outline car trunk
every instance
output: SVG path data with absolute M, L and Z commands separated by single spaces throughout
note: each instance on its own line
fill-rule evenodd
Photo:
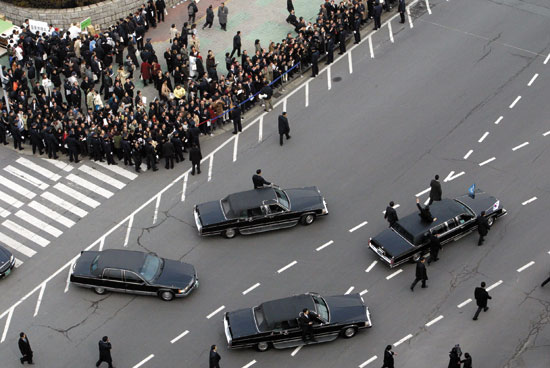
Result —
M 257 330 L 252 307 L 247 309 L 242 309 L 235 311 L 227 313 L 227 317 L 231 331 L 232 337 L 233 339 L 237 339 L 243 337 L 254 335 L 258 333 L 258 330 Z
M 214 224 L 218 224 L 226 220 L 219 201 L 210 201 L 212 202 L 207 202 L 196 206 L 202 226 L 206 226 Z
M 412 245 L 392 229 L 386 229 L 376 237 L 372 238 L 371 242 L 374 246 L 383 250 L 388 258 L 392 258 L 396 259 L 402 255 L 407 253 L 413 249 Z

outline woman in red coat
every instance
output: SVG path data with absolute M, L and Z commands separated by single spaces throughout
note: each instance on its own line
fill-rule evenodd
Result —
M 146 61 L 143 61 L 141 65 L 141 76 L 145 87 L 146 85 L 147 87 L 147 80 L 148 82 L 151 78 L 151 68 L 152 68 L 151 64 Z

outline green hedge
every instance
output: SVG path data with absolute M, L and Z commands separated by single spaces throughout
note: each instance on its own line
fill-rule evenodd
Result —
M 2 0 L 14 5 L 22 7 L 35 8 L 42 8 L 57 9 L 72 8 L 89 5 L 102 2 L 104 0 Z

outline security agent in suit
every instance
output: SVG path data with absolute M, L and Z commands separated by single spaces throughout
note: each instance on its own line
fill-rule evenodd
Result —
M 18 346 L 22 356 L 20 359 L 21 364 L 24 364 L 24 362 L 28 362 L 30 364 L 34 364 L 32 360 L 33 360 L 33 352 L 30 345 L 28 338 L 24 332 L 20 332 L 20 338 L 18 342 Z
M 171 141 L 174 147 L 176 164 L 177 163 L 185 160 L 183 153 L 184 151 L 184 146 L 179 132 L 177 132 L 172 136 Z
M 384 216 L 384 217 L 389 223 L 389 227 L 391 227 L 398 221 L 398 217 L 396 211 L 393 207 L 394 207 L 394 202 L 390 200 L 389 205 L 386 209 Z
M 334 60 L 334 49 L 335 45 L 334 43 L 334 39 L 331 33 L 327 33 L 326 50 L 327 54 L 327 58 L 326 65 L 327 65 L 331 64 Z
M 189 152 L 189 158 L 192 164 L 192 169 L 191 174 L 195 176 L 195 168 L 197 169 L 197 173 L 200 174 L 201 172 L 200 167 L 200 163 L 202 159 L 202 155 L 200 149 L 197 145 L 193 144 Z
M 102 145 L 107 161 L 108 165 L 117 165 L 115 161 L 114 160 L 113 149 L 111 139 L 106 133 L 103 138 Z
M 435 262 L 440 259 L 438 257 L 439 250 L 443 248 L 442 247 L 438 237 L 430 232 L 428 233 L 428 237 L 430 244 L 430 256 L 428 260 L 429 265 L 432 261 Z
M 477 320 L 478 316 L 482 309 L 485 313 L 489 308 L 487 305 L 488 300 L 493 298 L 489 295 L 485 288 L 486 287 L 486 283 L 485 282 L 481 282 L 481 286 L 480 287 L 476 287 L 474 294 L 478 308 L 473 318 L 473 320 Z
M 488 234 L 488 229 L 489 231 L 490 227 L 487 220 L 485 216 L 485 211 L 482 211 L 478 217 L 477 217 L 476 221 L 478 228 L 479 237 L 478 246 L 482 245 L 484 241 L 484 237 Z
M 317 341 L 314 336 L 313 331 L 313 326 L 314 322 L 323 323 L 324 321 L 315 313 L 310 311 L 305 307 L 299 315 L 298 320 L 302 333 L 302 339 L 306 344 L 309 336 L 310 341 L 315 342 Z
M 384 352 L 384 357 L 383 364 L 382 368 L 394 368 L 394 355 L 398 355 L 396 353 L 392 351 L 392 345 L 387 345 Z
M 280 137 L 280 144 L 282 147 L 283 143 L 283 136 L 287 136 L 286 137 L 287 140 L 291 138 L 292 137 L 288 134 L 290 130 L 286 112 L 283 112 L 278 118 L 278 130 Z
M 415 274 L 415 279 L 411 285 L 410 287 L 411 291 L 414 291 L 414 288 L 416 284 L 420 281 L 422 281 L 422 286 L 421 284 L 422 289 L 427 287 L 426 282 L 428 279 L 427 272 L 425 264 L 425 260 L 426 259 L 422 258 L 417 262 Z
M 263 174 L 262 173 L 261 169 L 257 169 L 259 170 L 256 170 L 256 174 L 252 176 L 253 186 L 254 184 L 254 189 L 263 188 L 264 185 L 271 185 L 271 183 L 267 181 L 261 176 Z
M 108 364 L 109 368 L 113 368 L 112 362 L 111 351 L 112 346 L 107 336 L 104 336 L 99 342 L 98 344 L 99 348 L 99 359 L 96 363 L 96 367 L 100 367 L 98 366 L 103 362 L 109 363 Z
M 361 18 L 360 14 L 357 13 L 354 20 L 353 27 L 354 40 L 354 44 L 356 44 L 360 43 L 361 39 L 360 31 L 361 23 Z
M 165 168 L 168 169 L 173 169 L 174 167 L 175 149 L 173 144 L 170 140 L 166 140 L 163 142 L 162 149 L 162 153 L 165 159 Z
M 129 140 L 128 139 L 128 135 L 129 134 L 125 133 L 122 135 L 121 146 L 123 153 L 124 165 L 133 165 L 131 153 L 132 149 L 132 147 Z
M 136 172 L 141 172 L 142 154 L 142 147 L 139 142 L 140 141 L 135 141 L 131 153 L 134 163 Z
M 441 201 L 442 195 L 441 183 L 439 181 L 439 175 L 435 175 L 435 177 L 430 183 L 430 191 L 429 198 L 430 196 L 429 205 L 430 205 L 435 201 Z
M 428 205 L 424 207 L 421 206 L 419 202 L 419 198 L 416 198 L 416 203 L 417 207 L 419 210 L 419 217 L 420 215 L 422 221 L 429 222 L 433 222 L 437 220 L 437 218 L 434 218 L 431 213 Z
M 374 7 L 374 22 L 375 24 L 373 30 L 376 30 L 381 28 L 381 18 L 382 10 L 383 10 L 382 6 L 378 0 L 376 0 L 376 3 Z
M 221 359 L 220 355 L 217 352 L 217 346 L 212 344 L 209 356 L 209 368 L 220 368 L 219 362 Z
M 73 162 L 77 163 L 80 162 L 79 157 L 78 159 L 79 151 L 79 143 L 77 139 L 76 138 L 74 133 L 71 133 L 67 139 L 66 140 L 70 161 L 71 162 L 75 161 Z
M 398 0 L 398 11 L 400 15 L 400 23 L 405 23 L 406 1 L 405 3 L 405 0 Z
M 152 144 L 152 140 L 151 138 L 147 138 L 145 149 L 145 151 L 147 162 L 147 168 L 148 170 L 152 168 L 153 171 L 157 171 L 158 169 L 156 165 L 156 154 L 154 146 Z
M 232 133 L 234 134 L 238 134 L 238 132 L 242 132 L 242 121 L 240 105 L 237 104 L 231 111 L 230 113 L 231 115 L 231 119 L 233 123 L 234 129 Z

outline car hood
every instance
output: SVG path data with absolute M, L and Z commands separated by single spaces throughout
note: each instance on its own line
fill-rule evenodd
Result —
M 76 260 L 73 271 L 73 275 L 78 276 L 94 276 L 91 272 L 91 266 L 92 262 L 99 252 L 95 251 L 83 251 L 78 259 Z
M 0 246 L 0 266 L 5 263 L 9 261 L 12 255 L 12 253 L 8 250 L 3 247 Z
M 183 289 L 189 285 L 193 280 L 194 282 L 196 272 L 194 266 L 186 263 L 173 260 L 164 259 L 164 266 L 161 273 L 154 283 L 159 285 L 164 286 L 176 288 Z
M 201 222 L 203 226 L 206 226 L 219 223 L 226 221 L 226 219 L 223 212 L 222 213 L 221 205 L 219 201 L 213 201 L 200 204 L 195 207 L 198 210 Z
M 390 228 L 385 230 L 370 241 L 373 241 L 385 251 L 387 256 L 393 257 L 397 257 L 413 248 L 411 244 L 398 234 L 394 230 Z
M 480 215 L 481 211 L 486 211 L 487 215 L 488 214 L 494 211 L 493 207 L 498 200 L 494 197 L 482 191 L 477 190 L 475 194 L 475 197 L 473 198 L 468 195 L 464 195 L 455 199 L 459 201 L 466 205 L 474 211 L 476 215 Z M 502 208 L 502 206 L 499 202 L 499 207 L 496 208 Z
M 289 197 L 291 210 L 294 211 L 301 211 L 319 209 L 323 209 L 323 197 L 319 193 L 317 187 L 307 187 L 305 188 L 285 189 L 284 191 L 287 195 Z
M 365 321 L 367 318 L 366 311 L 366 307 L 363 302 L 360 295 L 356 293 L 356 294 L 323 297 L 329 307 L 330 315 L 330 323 L 344 323 L 361 321 Z
M 229 324 L 233 338 L 237 338 L 254 335 L 258 333 L 252 307 L 246 309 L 242 309 L 230 312 L 226 314 Z

